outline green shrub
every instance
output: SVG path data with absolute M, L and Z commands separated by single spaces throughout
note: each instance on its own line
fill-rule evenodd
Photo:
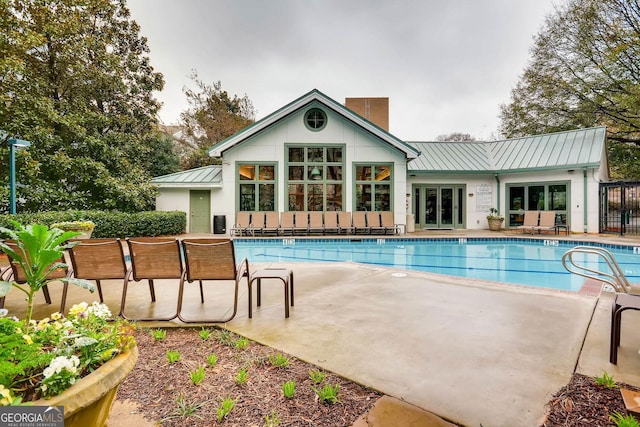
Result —
M 186 213 L 179 211 L 154 211 L 130 213 L 103 211 L 82 211 L 54 211 L 30 213 L 21 213 L 14 215 L 0 215 L 0 227 L 13 228 L 8 220 L 11 218 L 23 224 L 43 224 L 49 226 L 54 223 L 83 220 L 95 222 L 95 227 L 92 236 L 96 238 L 113 237 L 149 237 L 181 234 L 185 232 L 186 226 Z

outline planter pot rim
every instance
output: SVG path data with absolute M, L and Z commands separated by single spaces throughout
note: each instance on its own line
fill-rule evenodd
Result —
M 64 406 L 65 414 L 65 418 L 88 406 L 97 401 L 105 394 L 120 384 L 133 369 L 138 358 L 138 348 L 136 346 L 110 360 L 88 375 L 80 379 L 71 387 L 60 394 L 47 399 L 40 399 L 29 403 L 34 405 L 51 406 Z

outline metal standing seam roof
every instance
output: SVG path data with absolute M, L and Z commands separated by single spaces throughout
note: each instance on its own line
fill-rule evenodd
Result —
M 211 165 L 157 177 L 151 179 L 151 183 L 161 188 L 167 188 L 171 187 L 176 188 L 182 187 L 195 188 L 199 187 L 206 188 L 217 188 L 222 186 L 222 167 L 219 165 Z
M 600 165 L 604 151 L 606 131 L 605 127 L 590 128 L 488 142 L 408 142 L 422 152 L 419 157 L 409 162 L 408 167 L 409 172 L 491 173 L 562 169 L 569 168 L 596 167 Z

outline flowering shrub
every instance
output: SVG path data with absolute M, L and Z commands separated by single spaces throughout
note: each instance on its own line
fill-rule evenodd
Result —
M 59 313 L 53 313 L 50 317 L 38 321 L 32 320 L 28 322 L 6 317 L 7 310 L 0 311 L 0 384 L 0 405 L 12 405 L 57 395 L 71 386 L 80 378 L 88 374 L 118 354 L 136 346 L 133 336 L 134 326 L 122 319 L 111 321 L 112 314 L 106 305 L 96 302 L 90 305 L 84 302 L 72 306 L 66 319 Z

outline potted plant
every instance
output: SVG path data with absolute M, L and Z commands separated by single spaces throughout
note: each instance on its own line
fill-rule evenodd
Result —
M 18 405 L 27 403 L 33 405 L 64 406 L 65 427 L 86 425 L 101 426 L 105 423 L 118 386 L 132 369 L 137 358 L 132 325 L 122 319 L 112 320 L 112 315 L 107 306 L 98 302 L 75 304 L 65 319 L 60 313 L 53 313 L 50 317 L 37 321 L 32 318 L 34 294 L 49 282 L 48 276 L 58 268 L 67 266 L 56 261 L 63 255 L 63 250 L 77 243 L 66 243 L 79 233 L 38 225 L 21 225 L 12 221 L 16 231 L 0 227 L 0 233 L 8 236 L 16 245 L 11 247 L 0 241 L 0 249 L 24 270 L 26 283 L 21 285 L 15 282 L 0 281 L 0 297 L 7 295 L 13 287 L 27 294 L 27 311 L 24 320 L 7 317 L 7 309 L 0 310 L 0 405 Z M 73 278 L 59 279 L 94 291 L 92 282 Z
M 89 239 L 95 227 L 95 223 L 91 221 L 83 220 L 79 220 L 75 221 L 71 221 L 59 222 L 51 224 L 50 228 L 57 228 L 64 231 L 70 231 L 79 232 L 76 238 L 83 239 Z
M 489 229 L 493 231 L 498 231 L 501 229 L 501 225 L 504 220 L 504 217 L 499 213 L 498 209 L 494 208 L 490 208 L 489 213 L 489 215 L 487 215 L 488 225 L 489 225 Z

